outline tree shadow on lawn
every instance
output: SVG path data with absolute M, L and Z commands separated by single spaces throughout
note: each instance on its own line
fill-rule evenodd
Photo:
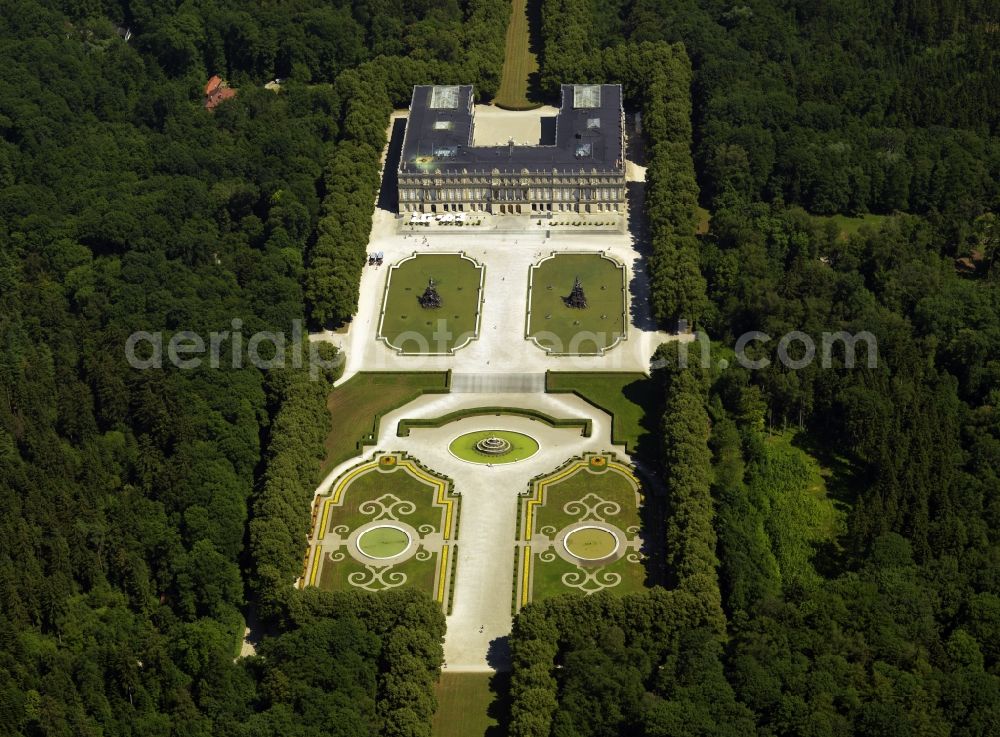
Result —
M 556 116 L 544 116 L 540 118 L 540 129 L 541 129 L 539 145 L 555 145 L 556 141 Z
M 526 96 L 529 101 L 536 102 L 544 102 L 544 95 L 541 86 L 541 62 L 544 52 L 541 30 L 542 26 L 541 9 L 541 0 L 527 0 L 526 7 L 526 12 L 528 24 L 529 50 L 539 62 L 539 68 L 529 74 Z
M 640 424 L 641 429 L 634 447 L 628 448 L 630 455 L 655 469 L 660 453 L 660 425 L 663 412 L 663 403 L 662 386 L 655 376 L 636 380 L 624 386 L 622 392 L 625 399 L 644 410 Z
M 663 537 L 666 509 L 662 486 L 662 480 L 654 475 L 660 472 L 659 460 L 660 444 L 660 424 L 663 412 L 663 400 L 662 385 L 655 375 L 631 382 L 623 387 L 622 393 L 626 400 L 644 409 L 640 424 L 641 431 L 634 446 L 628 449 L 636 464 L 643 487 L 644 504 L 640 511 L 646 574 L 645 586 L 664 585 L 666 581 L 666 570 L 664 566 L 664 553 L 665 541 Z
M 507 737 L 509 730 L 511 703 L 510 686 L 511 677 L 509 672 L 496 672 L 490 680 L 490 690 L 495 696 L 487 711 L 487 715 L 498 723 L 489 727 L 484 734 L 484 737 Z
M 642 552 L 645 557 L 643 563 L 645 570 L 645 576 L 644 585 L 649 588 L 656 586 L 667 586 L 668 578 L 665 557 L 665 540 L 664 536 L 666 513 L 666 501 L 663 495 L 649 493 L 648 486 L 644 482 L 645 502 L 640 511 L 641 528 L 640 533 L 643 538 Z
M 509 641 L 509 637 L 503 636 L 494 639 L 490 642 L 486 658 L 488 665 L 496 670 L 505 672 L 510 670 L 511 664 L 511 658 Z

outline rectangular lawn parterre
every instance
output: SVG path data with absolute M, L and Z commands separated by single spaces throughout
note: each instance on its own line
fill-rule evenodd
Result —
M 626 453 L 652 456 L 658 452 L 657 439 L 662 393 L 656 380 L 642 373 L 626 372 L 548 372 L 546 376 L 546 392 L 575 392 L 589 402 L 613 415 L 612 441 L 626 445 Z
M 602 353 L 625 337 L 626 327 L 625 271 L 623 266 L 599 253 L 559 253 L 532 268 L 527 335 L 535 340 L 541 348 L 553 354 L 593 355 Z M 579 276 L 588 307 L 581 309 L 566 306 L 563 298 L 570 295 Z
M 391 348 L 405 354 L 449 354 L 478 336 L 483 267 L 468 258 L 457 254 L 421 254 L 407 258 L 391 267 L 377 336 Z M 419 301 L 432 278 L 442 306 L 438 308 L 424 308 Z
M 330 393 L 327 400 L 327 407 L 331 416 L 331 429 L 324 443 L 326 454 L 323 464 L 324 473 L 359 453 L 358 444 L 375 432 L 376 417 L 406 404 L 427 392 L 447 392 L 447 374 L 443 372 L 409 373 L 362 373 L 356 375 Z

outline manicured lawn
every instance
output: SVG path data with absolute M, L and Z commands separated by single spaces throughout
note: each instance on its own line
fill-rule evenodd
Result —
M 511 14 L 506 36 L 505 55 L 500 86 L 494 101 L 497 106 L 512 109 L 529 109 L 538 106 L 527 99 L 530 76 L 538 71 L 537 58 L 530 48 L 529 23 L 526 0 L 513 0 Z
M 375 579 L 376 574 L 370 569 L 347 554 L 343 560 L 334 561 L 324 560 L 318 583 L 319 588 L 329 591 L 356 591 L 369 586 L 368 590 L 384 590 L 386 587 Z M 383 579 L 397 584 L 400 574 L 406 577 L 399 587 L 419 589 L 433 596 L 435 574 L 438 564 L 438 557 L 432 554 L 427 560 L 420 560 L 416 557 L 412 557 L 401 563 L 392 566 L 387 574 L 383 574 Z
M 414 477 L 406 470 L 398 469 L 390 472 L 370 471 L 357 477 L 344 489 L 342 506 L 332 507 L 327 529 L 331 530 L 338 525 L 346 525 L 352 529 L 375 519 L 367 504 L 390 493 L 405 503 L 413 504 L 414 511 L 405 515 L 400 514 L 399 519 L 419 529 L 423 525 L 431 525 L 437 530 L 441 530 L 443 509 L 432 504 L 437 492 L 434 487 Z
M 575 391 L 588 401 L 614 415 L 612 434 L 613 442 L 624 444 L 627 453 L 653 457 L 658 452 L 659 416 L 662 399 L 660 388 L 655 380 L 641 373 L 616 373 L 548 372 L 546 382 L 546 388 L 548 392 Z
M 592 470 L 592 465 L 585 464 L 558 470 L 549 477 L 560 480 L 546 485 L 543 478 L 532 490 L 531 498 L 523 502 L 522 513 L 527 516 L 529 506 L 540 498 L 538 490 L 543 489 L 544 504 L 535 507 L 525 521 L 530 520 L 531 572 L 531 600 L 536 601 L 559 594 L 572 593 L 588 594 L 603 590 L 620 595 L 644 589 L 648 576 L 645 561 L 635 559 L 635 550 L 619 550 L 623 555 L 610 563 L 600 564 L 600 559 L 616 551 L 615 537 L 605 530 L 578 529 L 557 542 L 560 532 L 573 523 L 592 523 L 598 527 L 603 522 L 618 528 L 631 543 L 643 534 L 637 483 L 617 467 L 605 466 L 603 470 Z M 592 562 L 571 562 L 560 557 L 564 541 L 570 552 Z
M 325 441 L 326 456 L 323 465 L 324 473 L 359 453 L 358 443 L 374 432 L 375 417 L 406 404 L 420 396 L 426 390 L 447 390 L 447 376 L 444 372 L 423 373 L 359 373 L 333 391 L 328 397 L 327 406 L 331 416 L 331 429 Z
M 452 453 L 463 460 L 484 464 L 491 463 L 509 463 L 525 459 L 533 455 L 538 451 L 539 445 L 534 439 L 527 435 L 518 432 L 495 430 L 488 430 L 469 433 L 460 436 L 450 443 L 449 449 Z M 509 442 L 511 446 L 508 452 L 497 455 L 491 455 L 482 453 L 475 448 L 478 442 L 491 436 Z
M 480 291 L 483 269 L 472 261 L 457 254 L 422 254 L 402 261 L 391 269 L 387 286 L 387 296 L 381 318 L 378 335 L 392 348 L 407 354 L 448 354 L 463 346 L 476 337 L 478 330 Z M 426 291 L 431 278 L 441 299 L 441 308 L 423 308 L 417 299 Z
M 506 674 L 480 673 L 450 673 L 444 670 L 434 691 L 439 705 L 432 721 L 432 737 L 498 737 L 506 733 L 507 711 L 507 684 L 510 677 Z
M 569 534 L 565 540 L 565 544 L 570 553 L 586 560 L 598 560 L 612 554 L 616 548 L 616 538 L 606 530 L 595 528 L 582 528 Z
M 599 354 L 619 341 L 625 335 L 625 268 L 597 253 L 581 254 L 565 253 L 550 258 L 533 268 L 528 332 L 547 352 L 580 355 Z M 572 291 L 576 277 L 580 278 L 587 304 L 587 308 L 579 309 L 567 306 L 563 301 Z
M 644 590 L 646 575 L 644 567 L 640 564 L 630 562 L 624 557 L 611 564 L 595 569 L 581 569 L 558 557 L 548 562 L 539 562 L 537 555 L 533 555 L 534 563 L 534 571 L 532 585 L 532 602 L 570 593 L 585 593 L 589 590 L 607 584 L 611 584 L 600 589 L 616 595 L 623 595 Z M 584 571 L 593 574 L 593 583 L 585 583 L 586 589 L 568 585 L 564 582 L 579 583 L 584 575 Z
M 404 531 L 388 526 L 382 526 L 368 530 L 358 538 L 358 548 L 368 556 L 381 559 L 393 557 L 404 551 L 409 545 L 410 539 Z
M 634 487 L 629 481 L 618 472 L 610 470 L 600 473 L 595 473 L 582 468 L 560 482 L 547 486 L 545 493 L 545 503 L 535 511 L 534 530 L 539 531 L 544 527 L 550 527 L 557 531 L 570 524 L 581 520 L 582 510 L 579 505 L 568 505 L 574 500 L 586 499 L 591 494 L 619 506 L 619 511 L 612 513 L 608 507 L 597 510 L 604 521 L 617 526 L 624 531 L 641 524 Z M 593 505 L 593 496 L 586 501 Z

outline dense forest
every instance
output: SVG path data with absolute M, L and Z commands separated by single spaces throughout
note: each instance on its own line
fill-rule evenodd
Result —
M 511 735 L 531 735 L 940 735 L 982 737 L 1000 732 L 1000 299 L 996 263 L 1000 241 L 1000 17 L 986 0 L 839 2 L 667 0 L 541 0 L 542 90 L 567 82 L 621 81 L 631 109 L 641 111 L 649 168 L 645 196 L 650 227 L 654 309 L 665 326 L 683 318 L 712 337 L 712 368 L 680 368 L 673 349 L 663 349 L 656 374 L 667 398 L 661 440 L 670 587 L 635 596 L 558 599 L 525 608 L 514 624 Z M 224 348 L 239 352 L 234 334 L 341 323 L 354 312 L 389 109 L 405 105 L 414 82 L 472 82 L 486 99 L 497 89 L 510 4 L 502 0 L 295 0 L 283 3 L 0 0 L 0 670 L 0 733 L 7 735 L 428 735 L 444 622 L 439 606 L 418 594 L 344 595 L 295 590 L 327 421 L 322 399 L 337 371 L 268 370 L 224 360 L 221 369 L 136 371 L 122 359 L 122 347 L 133 332 L 231 331 Z M 751 328 L 770 333 L 870 330 L 878 339 L 878 366 L 848 368 L 839 348 L 832 367 L 790 370 L 776 360 L 777 342 L 755 345 L 769 368 L 751 372 L 731 365 L 733 342 Z M 238 94 L 209 113 L 201 102 L 210 75 L 222 75 Z M 249 600 L 264 632 L 255 656 L 238 658 Z M 816 215 L 886 215 L 849 238 Z M 797 494 L 812 478 L 811 457 L 831 471 L 827 500 Z M 699 205 L 712 213 L 710 231 L 695 237 Z M 282 77 L 280 95 L 262 86 Z
M 527 607 L 515 624 L 512 735 L 991 735 L 1000 730 L 1000 476 L 1000 292 L 996 278 L 1000 168 L 996 6 L 977 2 L 812 3 L 750 2 L 735 8 L 712 2 L 622 2 L 609 6 L 578 0 L 543 1 L 543 85 L 570 77 L 628 80 L 628 73 L 603 61 L 649 42 L 682 42 L 691 62 L 692 140 L 700 203 L 711 211 L 711 230 L 698 238 L 696 252 L 705 291 L 660 300 L 660 318 L 692 317 L 712 339 L 710 367 L 691 357 L 684 369 L 675 346 L 662 348 L 656 363 L 666 398 L 660 459 L 668 497 L 665 519 L 671 591 L 617 599 L 561 599 Z M 734 364 L 733 343 L 748 330 L 782 334 L 869 330 L 877 340 L 877 365 L 869 365 L 864 347 L 852 368 L 842 343 L 834 347 L 827 370 L 817 361 L 792 371 L 778 360 L 777 341 L 752 344 L 749 357 L 771 362 L 752 372 Z M 690 193 L 665 190 L 647 183 L 647 209 L 691 213 Z M 815 215 L 870 213 L 891 216 L 850 236 Z M 819 485 L 819 463 L 829 475 L 823 499 L 805 492 Z M 652 265 L 663 251 L 653 221 Z
M 559 82 L 601 74 L 594 64 L 602 48 L 646 41 L 683 42 L 693 65 L 694 148 L 702 195 L 708 204 L 736 199 L 800 204 L 817 214 L 907 211 L 950 221 L 947 236 L 965 236 L 974 217 L 996 200 L 1000 157 L 996 137 L 1000 123 L 1000 50 L 995 3 L 971 0 L 940 4 L 919 0 L 804 3 L 756 0 L 733 6 L 701 0 L 640 0 L 599 4 L 583 0 L 543 0 L 543 85 L 550 90 Z
M 304 368 L 262 371 L 247 364 L 237 336 L 264 330 L 288 332 L 311 311 L 322 321 L 351 315 L 364 242 L 339 236 L 331 247 L 324 236 L 341 228 L 366 236 L 388 105 L 404 103 L 414 79 L 470 76 L 486 90 L 497 84 L 508 5 L 503 2 L 295 2 L 286 4 L 3 1 L 0 6 L 0 504 L 0 733 L 6 735 L 427 735 L 444 623 L 439 607 L 425 597 L 298 594 L 291 587 L 301 568 L 309 505 L 329 424 L 322 400 L 336 369 L 310 380 Z M 226 331 L 220 369 L 136 371 L 123 358 L 127 336 L 136 332 Z M 329 309 L 310 296 L 330 247 L 341 249 L 336 261 L 348 298 Z M 256 601 L 264 636 L 256 656 L 233 661 L 240 650 L 247 599 Z M 211 74 L 222 75 L 238 94 L 210 112 L 202 107 L 203 87 Z M 355 222 L 329 223 L 329 214 L 354 190 L 361 194 Z M 279 95 L 262 87 L 274 77 L 286 78 Z

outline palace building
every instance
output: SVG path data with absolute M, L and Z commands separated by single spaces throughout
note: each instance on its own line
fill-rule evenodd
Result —
M 450 86 L 415 85 L 398 170 L 399 208 L 401 212 L 457 212 L 480 211 L 496 213 L 603 212 L 624 212 L 625 206 L 624 119 L 621 85 L 561 85 L 562 99 L 551 142 L 534 145 L 474 145 L 474 98 L 472 85 Z

